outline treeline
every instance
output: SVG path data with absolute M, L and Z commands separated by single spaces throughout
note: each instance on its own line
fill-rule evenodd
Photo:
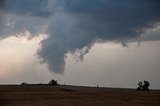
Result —
M 22 86 L 27 85 L 53 85 L 51 86 L 60 85 L 56 82 L 58 81 L 53 79 L 47 84 L 38 83 L 40 84 L 29 84 L 25 82 L 21 83 L 21 85 L 24 85 Z
M 138 89 L 137 87 L 136 91 L 149 91 L 149 89 L 150 83 L 147 81 L 143 81 L 142 83 L 142 81 L 138 83 Z M 54 86 L 59 85 L 57 82 L 57 80 L 51 79 L 51 82 L 50 80 L 48 84 L 41 84 L 43 83 L 35 84 L 28 84 L 25 82 L 21 83 L 21 85 L 50 85 Z

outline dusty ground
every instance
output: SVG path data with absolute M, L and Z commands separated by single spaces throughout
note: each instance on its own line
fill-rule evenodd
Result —
M 160 106 L 160 91 L 150 90 L 152 91 L 146 92 L 140 92 L 136 91 L 133 89 L 116 89 L 110 88 L 90 87 L 69 86 L 59 86 L 39 85 L 24 85 L 26 86 L 18 85 L 1 85 L 0 88 L 0 106 Z

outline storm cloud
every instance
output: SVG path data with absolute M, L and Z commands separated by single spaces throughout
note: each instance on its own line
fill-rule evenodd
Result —
M 116 0 L 22 0 L 13 0 L 15 1 L 7 0 L 0 0 L 0 38 L 5 38 L 12 35 L 16 35 L 24 31 L 24 29 L 30 32 L 32 36 L 36 36 L 41 33 L 44 33 L 48 35 L 48 37 L 41 41 L 41 47 L 38 49 L 37 54 L 41 61 L 48 64 L 48 69 L 55 73 L 63 73 L 65 69 L 65 65 L 66 53 L 72 53 L 78 57 L 76 58 L 83 59 L 84 54 L 88 53 L 93 44 L 97 42 L 102 42 L 111 41 L 121 43 L 124 47 L 130 39 L 136 39 L 140 37 L 146 29 L 150 28 L 154 28 L 160 20 L 160 16 L 159 12 L 160 8 L 160 0 L 129 0 L 131 1 L 125 0 L 118 1 Z

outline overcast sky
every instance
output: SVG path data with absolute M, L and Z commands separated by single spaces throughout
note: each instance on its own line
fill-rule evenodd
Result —
M 159 56 L 160 48 L 160 16 L 159 12 L 160 8 L 160 4 L 159 0 L 129 0 L 131 1 L 123 0 L 119 1 L 115 0 L 43 0 L 16 0 L 12 1 L 8 0 L 0 0 L 0 83 L 3 84 L 27 82 L 30 83 L 47 82 L 52 78 L 57 79 L 60 83 L 64 84 L 64 83 L 68 84 L 92 86 L 96 83 L 100 86 L 113 87 L 129 87 L 133 88 L 137 87 L 137 83 L 140 81 L 147 80 L 151 83 L 151 88 L 160 89 L 160 79 L 158 75 L 160 75 L 160 54 Z

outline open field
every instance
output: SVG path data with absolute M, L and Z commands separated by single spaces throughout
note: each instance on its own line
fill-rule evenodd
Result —
M 0 106 L 117 106 L 160 106 L 160 91 L 158 90 L 152 90 L 148 92 L 140 92 L 134 90 L 136 89 L 120 89 L 110 88 L 90 87 L 71 86 L 59 85 L 55 86 L 45 85 L 23 85 L 25 86 L 19 85 L 0 85 Z

